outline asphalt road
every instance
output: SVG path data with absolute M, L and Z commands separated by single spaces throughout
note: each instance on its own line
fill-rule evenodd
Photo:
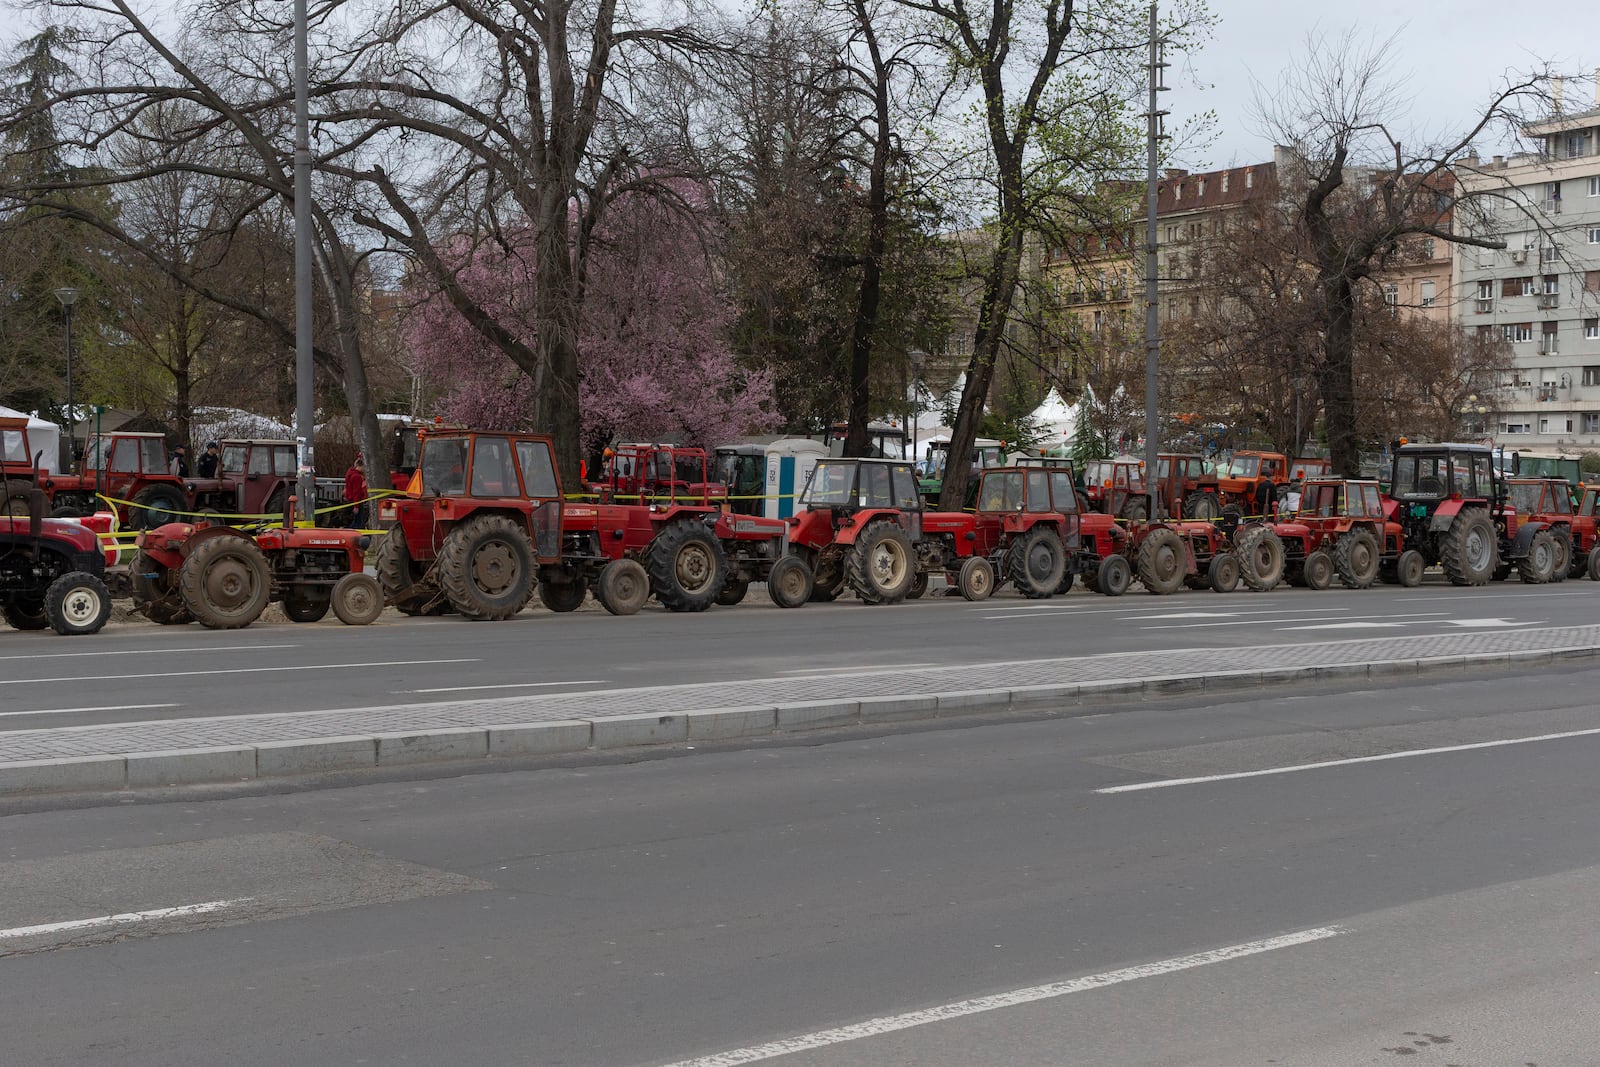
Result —
M 631 618 L 613 618 L 593 605 L 564 617 L 536 608 L 504 623 L 472 623 L 456 617 L 411 620 L 390 610 L 372 627 L 351 629 L 331 619 L 312 625 L 262 621 L 243 631 L 208 631 L 196 625 L 161 629 L 141 620 L 114 625 L 90 640 L 8 631 L 0 636 L 0 730 L 259 712 L 313 710 L 739 679 L 1049 658 L 1112 652 L 1235 647 L 1588 624 L 1596 619 L 1600 585 L 1585 580 L 1540 587 L 1505 584 L 1465 590 L 1432 581 L 1419 588 L 1313 592 L 1283 588 L 1267 594 L 1192 592 L 1157 598 L 1136 590 L 1117 600 L 1080 591 L 1044 601 L 1027 601 L 1008 591 L 978 605 L 943 596 L 886 608 L 850 601 L 783 611 L 755 594 L 743 605 L 690 615 L 668 613 L 653 604 Z
M 696 753 L 625 765 L 506 773 L 242 799 L 153 803 L 0 819 L 0 997 L 7 1006 L 6 1061 L 31 1064 L 467 1063 L 489 1065 L 777 1064 L 1254 1065 L 1589 1065 L 1600 1044 L 1593 903 L 1600 888 L 1600 736 L 1592 670 L 1568 669 L 1495 679 L 1343 691 L 1323 686 L 1265 699 L 1153 704 L 1078 718 L 937 728 Z

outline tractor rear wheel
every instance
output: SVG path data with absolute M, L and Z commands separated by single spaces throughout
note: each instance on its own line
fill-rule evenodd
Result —
M 1145 497 L 1130 495 L 1124 502 L 1119 512 L 1119 517 L 1125 520 L 1139 522 L 1146 521 L 1149 517 L 1148 503 Z
M 1380 553 L 1377 538 L 1370 530 L 1357 529 L 1350 531 L 1337 539 L 1333 547 L 1333 562 L 1342 584 L 1352 589 L 1367 589 L 1376 581 L 1380 562 Z
M 1237 589 L 1240 578 L 1240 566 L 1236 557 L 1227 553 L 1215 555 L 1208 566 L 1208 580 L 1212 590 L 1219 593 L 1231 593 Z
M 503 515 L 478 515 L 449 532 L 440 551 L 438 564 L 441 585 L 451 606 L 467 618 L 495 621 L 513 617 L 528 602 L 535 573 L 533 550 L 525 529 Z
M 1496 531 L 1488 514 L 1482 507 L 1463 508 L 1455 517 L 1440 542 L 1439 549 L 1440 562 L 1446 575 L 1454 586 L 1480 586 L 1486 584 L 1494 573 L 1498 562 Z
M 720 606 L 734 606 L 742 602 L 746 597 L 750 583 L 747 579 L 734 577 L 729 579 L 727 583 L 718 593 L 715 599 L 715 603 Z
M 92 634 L 102 629 L 111 616 L 111 596 L 103 581 L 93 574 L 79 571 L 66 574 L 54 580 L 48 588 L 45 599 L 45 609 L 52 627 L 59 634 L 65 636 Z
M 187 508 L 186 500 L 174 486 L 158 484 L 141 489 L 132 499 L 129 511 L 130 525 L 136 528 L 151 529 L 164 524 L 178 521 Z
M 1403 587 L 1414 588 L 1421 585 L 1425 568 L 1425 562 L 1421 553 L 1414 549 L 1407 549 L 1401 553 L 1396 563 L 1396 575 L 1398 583 Z
M 1101 561 L 1095 575 L 1095 589 L 1105 595 L 1115 597 L 1122 596 L 1128 589 L 1132 579 L 1132 569 L 1127 559 L 1118 553 L 1106 557 Z
M 670 611 L 699 612 L 710 607 L 726 583 L 727 563 L 720 541 L 707 526 L 695 519 L 680 519 L 665 526 L 655 537 L 650 547 L 648 568 L 653 591 L 662 605 Z
M 542 581 L 538 583 L 537 594 L 540 601 L 549 610 L 559 613 L 571 612 L 580 607 L 588 593 L 588 589 L 582 581 L 575 580 L 567 582 Z M 613 564 L 623 560 L 613 560 Z
M 357 572 L 344 575 L 334 585 L 331 596 L 332 609 L 339 621 L 347 625 L 358 626 L 368 625 L 377 620 L 381 614 L 384 606 L 382 591 L 375 579 L 364 573 Z
M 1245 530 L 1236 542 L 1236 553 L 1240 562 L 1242 580 L 1253 591 L 1270 591 L 1284 578 L 1285 555 L 1283 542 L 1275 531 L 1265 526 L 1254 526 Z
M 993 593 L 995 585 L 995 576 L 994 569 L 987 559 L 977 556 L 971 556 L 963 562 L 958 572 L 957 587 L 963 597 L 970 602 L 977 602 L 985 600 Z
M 909 537 L 896 522 L 881 519 L 870 523 L 857 539 L 846 559 L 845 568 L 848 583 L 863 601 L 870 604 L 893 604 L 905 600 L 916 575 L 917 566 L 916 555 Z
M 268 604 L 271 587 L 270 569 L 264 555 L 254 542 L 245 537 L 229 535 L 210 538 L 195 548 L 180 568 L 178 582 L 185 607 L 202 624 L 213 629 L 232 629 L 246 627 L 258 619 Z
M 595 584 L 595 598 L 607 612 L 616 616 L 630 616 L 642 609 L 650 594 L 649 577 L 644 568 L 637 560 L 625 558 L 611 561 L 602 568 Z
M 1026 599 L 1041 599 L 1054 595 L 1061 584 L 1066 567 L 1064 547 L 1059 534 L 1052 526 L 1038 525 L 1021 537 L 1014 540 L 1006 552 L 1006 570 L 1017 589 Z
M 292 623 L 316 623 L 325 617 L 331 605 L 331 597 L 325 588 L 286 596 L 282 603 L 284 614 Z
M 13 628 L 20 630 L 42 630 L 48 628 L 51 623 L 45 608 L 44 600 L 36 598 L 17 598 L 0 605 L 0 613 Z
M 1550 533 L 1555 557 L 1551 578 L 1552 582 L 1562 582 L 1566 580 L 1570 573 L 1572 565 L 1572 547 L 1570 537 L 1566 531 L 1559 529 L 1551 529 Z
M 384 595 L 403 614 L 414 616 L 443 614 L 447 606 L 433 585 L 420 585 L 423 576 L 411 558 L 401 527 L 397 524 L 379 541 L 375 561 L 377 576 Z
M 813 597 L 813 577 L 811 569 L 805 561 L 796 556 L 785 556 L 774 562 L 767 579 L 770 599 L 781 608 L 794 608 L 802 606 Z
M 1556 557 L 1556 550 L 1549 530 L 1539 530 L 1532 538 L 1528 546 L 1526 554 L 1515 563 L 1519 578 L 1524 584 L 1544 584 L 1551 581 Z
M 1222 507 L 1216 494 L 1209 492 L 1196 492 L 1188 495 L 1184 498 L 1181 511 L 1184 518 L 1209 521 L 1219 518 L 1222 513 Z
M 281 521 L 284 512 L 288 503 L 288 490 L 280 485 L 268 498 L 264 506 L 263 514 L 269 517 L 267 521 Z
M 1307 555 L 1302 567 L 1303 576 L 1306 587 L 1314 591 L 1323 591 L 1331 586 L 1334 575 L 1334 562 L 1326 551 L 1319 549 Z
M 1187 563 L 1183 539 L 1175 531 L 1163 527 L 1151 531 L 1140 546 L 1138 553 L 1138 578 L 1148 593 L 1168 596 L 1181 588 L 1186 575 Z

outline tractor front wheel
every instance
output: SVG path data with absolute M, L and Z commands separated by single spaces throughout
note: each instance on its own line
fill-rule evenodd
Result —
M 910 538 L 896 523 L 885 520 L 870 522 L 857 539 L 846 560 L 845 569 L 848 583 L 866 604 L 894 604 L 906 599 L 916 575 L 917 566 L 916 557 Z
M 992 594 L 995 586 L 995 576 L 993 566 L 983 557 L 973 556 L 965 560 L 958 571 L 957 586 L 962 596 L 971 603 L 985 600 Z
M 715 603 L 720 606 L 736 606 L 746 598 L 750 582 L 745 578 L 732 577 L 718 593 L 715 599 Z
M 0 605 L 0 611 L 9 625 L 18 630 L 42 630 L 48 628 L 51 624 L 42 599 L 34 598 L 17 598 Z
M 774 562 L 767 579 L 770 599 L 781 608 L 794 608 L 802 606 L 813 597 L 813 577 L 811 569 L 803 560 L 795 556 L 785 556 Z
M 1307 554 L 1302 567 L 1303 578 L 1306 588 L 1315 591 L 1322 591 L 1330 588 L 1334 575 L 1334 562 L 1326 551 L 1319 549 Z
M 344 575 L 334 585 L 331 596 L 332 610 L 339 621 L 347 625 L 364 626 L 375 622 L 381 614 L 384 606 L 382 591 L 375 579 L 364 573 L 356 572 Z
M 108 589 L 100 578 L 87 572 L 71 572 L 56 579 L 48 588 L 45 599 L 45 609 L 52 627 L 58 634 L 65 636 L 92 634 L 102 629 L 111 616 L 111 597 Z
M 624 558 L 611 561 L 603 567 L 596 581 L 595 596 L 605 610 L 614 616 L 630 616 L 639 612 L 650 595 L 650 580 L 644 568 L 637 560 Z
M 1586 570 L 1587 576 L 1590 580 L 1600 581 L 1600 544 L 1591 550 L 1587 558 Z
M 1237 589 L 1240 579 L 1240 566 L 1236 557 L 1228 553 L 1222 553 L 1213 557 L 1208 567 L 1208 581 L 1212 590 L 1219 593 L 1231 593 Z
M 1569 534 L 1563 530 L 1553 529 L 1550 533 L 1555 558 L 1551 578 L 1551 582 L 1564 582 L 1571 572 L 1573 551 Z
M 1186 572 L 1187 562 L 1183 540 L 1173 529 L 1159 528 L 1151 531 L 1139 547 L 1137 575 L 1147 592 L 1157 595 L 1170 595 L 1182 587 Z
M 331 605 L 331 598 L 324 589 L 287 595 L 282 603 L 284 614 L 293 623 L 316 623 L 325 617 Z
M 171 625 L 186 624 L 193 621 L 193 617 L 185 607 L 173 573 L 145 552 L 141 551 L 136 554 L 130 573 L 135 609 L 159 625 Z
M 564 582 L 541 581 L 538 585 L 537 593 L 542 604 L 552 612 L 563 613 L 574 611 L 581 606 L 588 592 L 586 585 L 580 580 Z M 612 563 L 623 562 L 615 559 Z
M 1240 561 L 1242 578 L 1247 586 L 1254 591 L 1268 591 L 1275 587 L 1284 577 L 1285 554 L 1283 542 L 1275 531 L 1265 526 L 1253 526 L 1243 532 L 1236 543 L 1236 553 Z
M 693 518 L 669 523 L 654 538 L 649 551 L 649 571 L 652 589 L 663 607 L 677 612 L 700 612 L 710 607 L 726 583 L 727 563 L 720 541 L 708 527 Z
M 1367 589 L 1376 581 L 1380 564 L 1380 555 L 1377 538 L 1370 530 L 1356 528 L 1338 539 L 1333 546 L 1333 562 L 1342 584 L 1352 589 Z
M 1017 590 L 1027 599 L 1042 599 L 1054 595 L 1061 585 L 1066 567 L 1064 547 L 1060 537 L 1054 528 L 1046 525 L 1038 525 L 1010 545 L 1006 554 L 1006 569 Z
M 1115 597 L 1123 595 L 1128 589 L 1132 579 L 1132 569 L 1127 559 L 1119 553 L 1105 557 L 1101 562 L 1095 576 L 1095 589 L 1105 595 Z
M 260 617 L 269 600 L 271 580 L 266 558 L 254 542 L 244 537 L 229 535 L 204 540 L 184 562 L 179 572 L 178 582 L 185 607 L 193 617 L 211 629 L 233 629 L 246 627 Z
M 1425 568 L 1425 562 L 1421 553 L 1413 548 L 1402 551 L 1396 563 L 1396 576 L 1398 584 L 1406 588 L 1414 588 L 1421 585 Z
M 1439 559 L 1445 573 L 1454 586 L 1479 586 L 1487 584 L 1496 569 L 1498 558 L 1495 527 L 1487 512 L 1480 507 L 1463 508 L 1454 518 L 1439 545 Z
M 441 585 L 452 607 L 468 618 L 493 621 L 511 618 L 529 601 L 534 575 L 533 549 L 525 530 L 503 515 L 481 515 L 470 519 L 449 534 L 440 550 L 439 567 Z
M 1553 539 L 1548 530 L 1540 530 L 1532 537 L 1525 555 L 1517 561 L 1516 565 L 1520 581 L 1526 584 L 1543 584 L 1551 581 L 1554 570 L 1556 555 Z

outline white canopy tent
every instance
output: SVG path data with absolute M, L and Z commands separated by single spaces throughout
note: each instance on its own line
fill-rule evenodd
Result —
M 27 425 L 28 446 L 24 449 L 20 435 L 4 435 L 4 459 L 8 462 L 32 463 L 33 455 L 24 453 L 42 453 L 39 460 L 41 468 L 46 473 L 58 473 L 60 469 L 60 449 L 61 431 L 57 425 L 23 412 L 0 405 L 0 418 L 26 419 Z

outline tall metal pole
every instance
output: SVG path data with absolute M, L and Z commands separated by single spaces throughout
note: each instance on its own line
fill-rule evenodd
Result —
M 1158 493 L 1156 481 L 1158 470 L 1158 374 L 1159 352 L 1158 247 L 1157 208 L 1158 194 L 1158 143 L 1162 136 L 1161 119 L 1165 112 L 1158 110 L 1158 92 L 1165 91 L 1162 74 L 1166 65 L 1162 60 L 1157 17 L 1157 3 L 1151 2 L 1149 10 L 1149 101 L 1147 115 L 1147 198 L 1145 276 L 1146 332 L 1145 433 L 1145 482 L 1149 498 L 1148 514 L 1153 518 L 1158 516 Z
M 68 444 L 67 473 L 77 474 L 77 457 L 75 443 L 76 426 L 73 375 L 73 355 L 72 326 L 75 305 L 81 292 L 75 287 L 62 287 L 54 290 L 54 294 L 63 307 L 65 316 L 67 416 L 66 421 Z M 59 453 L 55 460 L 60 460 Z
M 308 90 L 308 23 L 307 0 L 294 0 L 294 158 L 293 187 L 295 240 L 296 394 L 297 495 L 299 503 L 297 519 L 312 519 L 315 505 L 313 357 L 313 289 L 311 227 L 311 168 Z

